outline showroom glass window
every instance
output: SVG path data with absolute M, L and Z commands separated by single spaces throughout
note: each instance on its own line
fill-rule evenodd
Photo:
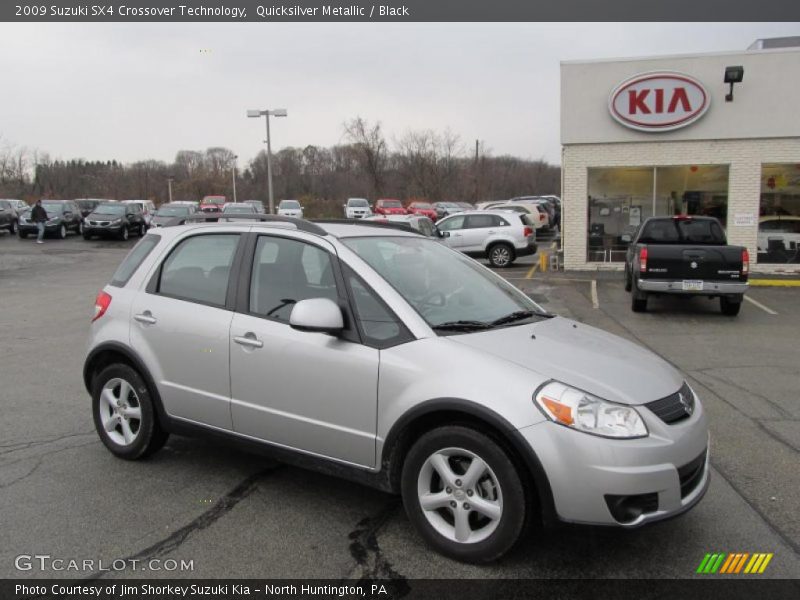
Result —
M 795 164 L 762 164 L 759 220 L 757 242 L 759 263 L 774 264 L 800 263 L 800 163 Z
M 727 221 L 727 202 L 729 169 L 727 165 L 681 165 L 660 167 L 621 167 L 588 169 L 588 207 L 587 262 L 624 262 L 627 247 L 638 227 L 644 220 L 651 216 L 690 215 L 704 215 L 717 217 L 725 228 Z

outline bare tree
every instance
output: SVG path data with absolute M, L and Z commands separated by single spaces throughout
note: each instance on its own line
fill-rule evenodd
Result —
M 380 196 L 383 192 L 388 153 L 387 146 L 382 131 L 380 121 L 372 125 L 359 116 L 352 120 L 344 123 L 345 136 L 356 148 L 360 156 L 362 169 L 371 179 L 372 191 L 375 196 Z

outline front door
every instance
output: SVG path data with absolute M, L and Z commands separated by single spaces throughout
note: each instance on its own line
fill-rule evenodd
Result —
M 324 297 L 342 304 L 345 295 L 334 271 L 336 257 L 329 248 L 291 237 L 260 235 L 255 245 L 246 306 L 239 305 L 231 326 L 230 337 L 232 412 L 234 431 L 283 446 L 372 468 L 375 463 L 375 447 L 379 351 L 341 336 L 295 330 L 288 323 L 294 303 L 304 299 Z

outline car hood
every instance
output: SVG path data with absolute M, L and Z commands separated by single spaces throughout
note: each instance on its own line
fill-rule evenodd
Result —
M 182 217 L 186 218 L 190 215 L 175 215 L 177 216 L 154 215 L 151 220 L 151 224 L 158 225 L 164 225 L 168 223 L 174 219 L 177 219 Z
M 677 391 L 685 379 L 676 369 L 651 351 L 605 331 L 560 317 L 540 322 L 463 335 L 452 335 L 449 339 L 504 359 L 541 374 L 543 378 L 557 380 L 613 402 L 634 405 L 642 404 L 665 397 Z

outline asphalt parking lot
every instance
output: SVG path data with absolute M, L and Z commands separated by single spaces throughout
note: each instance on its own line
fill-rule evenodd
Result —
M 704 501 L 683 517 L 633 531 L 570 527 L 535 535 L 500 563 L 480 568 L 453 562 L 427 549 L 412 529 L 397 498 L 333 478 L 277 464 L 218 443 L 173 437 L 164 450 L 145 462 L 124 462 L 107 452 L 94 433 L 89 400 L 80 376 L 94 298 L 134 242 L 86 242 L 76 236 L 42 245 L 1 234 L 0 239 L 0 408 L 0 484 L 3 543 L 0 547 L 0 577 L 85 577 L 93 573 L 17 571 L 14 558 L 21 554 L 44 554 L 69 559 L 162 558 L 193 560 L 193 572 L 121 572 L 114 576 L 138 576 L 358 578 L 365 577 L 443 578 L 691 578 L 706 552 L 771 552 L 775 555 L 763 577 L 800 578 L 800 460 L 800 363 L 797 350 L 800 330 L 800 289 L 755 287 L 738 318 L 722 317 L 715 300 L 655 300 L 646 314 L 633 314 L 619 274 L 541 274 L 533 269 L 534 256 L 501 273 L 549 310 L 616 333 L 648 347 L 684 371 L 711 416 L 713 481 Z

